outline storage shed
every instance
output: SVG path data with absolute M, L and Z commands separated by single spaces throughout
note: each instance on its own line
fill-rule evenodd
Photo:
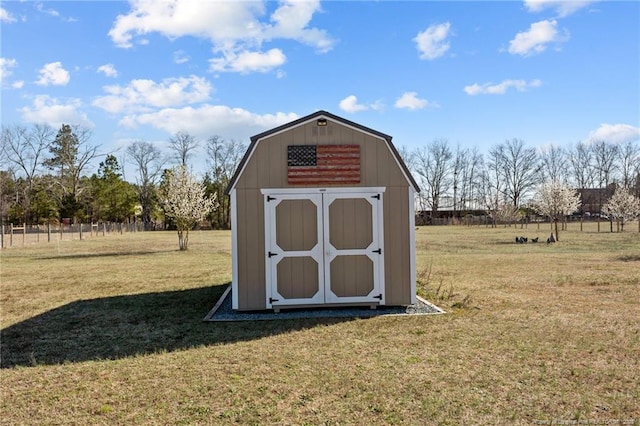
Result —
M 414 195 L 420 189 L 392 143 L 392 137 L 325 111 L 320 111 L 254 136 L 226 190 L 231 200 L 232 252 L 232 308 L 238 310 L 260 310 L 338 305 L 408 305 L 416 302 L 415 274 Z

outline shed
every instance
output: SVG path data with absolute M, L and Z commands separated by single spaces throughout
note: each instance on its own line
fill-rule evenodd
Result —
M 416 302 L 414 195 L 420 189 L 391 141 L 393 137 L 324 111 L 317 112 L 254 136 L 226 190 L 231 202 L 232 250 L 232 308 L 243 311 L 338 305 L 408 305 Z

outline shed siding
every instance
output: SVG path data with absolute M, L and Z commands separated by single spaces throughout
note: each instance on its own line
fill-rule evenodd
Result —
M 384 195 L 384 227 L 385 263 L 385 283 L 386 305 L 393 305 L 409 304 L 411 300 L 410 263 L 410 255 L 409 251 L 410 235 L 408 207 L 408 192 L 406 188 L 396 187 L 389 187 Z
M 349 187 L 386 187 L 383 197 L 385 270 L 385 303 L 389 305 L 411 304 L 409 206 L 408 191 L 409 183 L 384 140 L 380 138 L 342 124 L 330 121 L 326 127 L 319 127 L 313 121 L 267 137 L 259 142 L 236 182 L 237 212 L 238 288 L 238 309 L 243 310 L 266 309 L 264 198 L 259 189 L 276 188 L 305 187 L 301 185 L 290 186 L 287 181 L 287 145 L 343 144 L 356 144 L 360 146 L 361 166 L 361 179 L 359 185 L 349 185 Z
M 239 190 L 236 195 L 238 206 L 237 210 L 238 220 L 237 232 L 238 244 L 238 305 L 241 310 L 257 310 L 266 308 L 265 291 L 266 284 L 265 277 L 265 241 L 264 218 L 264 206 L 262 200 L 262 195 L 259 190 Z

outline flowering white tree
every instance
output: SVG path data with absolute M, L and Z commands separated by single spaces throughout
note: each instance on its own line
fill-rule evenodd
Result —
M 514 207 L 512 203 L 498 203 L 496 209 L 490 213 L 496 220 L 501 221 L 506 225 L 516 221 L 518 218 L 518 209 Z
M 549 217 L 552 222 L 552 227 L 555 223 L 555 239 L 559 242 L 558 225 L 558 221 L 564 217 L 572 213 L 577 210 L 581 203 L 580 198 L 576 191 L 561 183 L 556 181 L 549 181 L 542 184 L 535 196 L 532 203 L 535 210 L 542 215 Z
M 212 211 L 216 209 L 218 205 L 217 199 L 214 192 L 213 197 L 207 197 L 204 184 L 197 181 L 196 177 L 192 174 L 183 166 L 176 166 L 168 171 L 165 175 L 166 179 L 162 187 L 161 202 L 165 215 L 174 221 L 177 228 L 180 250 L 188 250 L 189 230 L 208 215 Z
M 628 189 L 622 186 L 618 186 L 610 199 L 603 207 L 603 212 L 607 214 L 618 222 L 622 231 L 624 231 L 624 226 L 625 222 L 633 221 L 636 217 L 640 216 L 640 199 L 630 193 Z

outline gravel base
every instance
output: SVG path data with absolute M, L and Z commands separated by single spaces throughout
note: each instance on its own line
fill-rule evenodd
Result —
M 419 297 L 414 305 L 402 306 L 382 306 L 372 309 L 367 306 L 363 307 L 319 308 L 302 308 L 281 310 L 278 314 L 270 310 L 260 311 L 233 311 L 232 306 L 231 287 L 229 286 L 220 299 L 202 321 L 240 321 L 273 320 L 312 318 L 363 318 L 394 315 L 396 316 L 441 314 L 446 312 L 438 307 Z

